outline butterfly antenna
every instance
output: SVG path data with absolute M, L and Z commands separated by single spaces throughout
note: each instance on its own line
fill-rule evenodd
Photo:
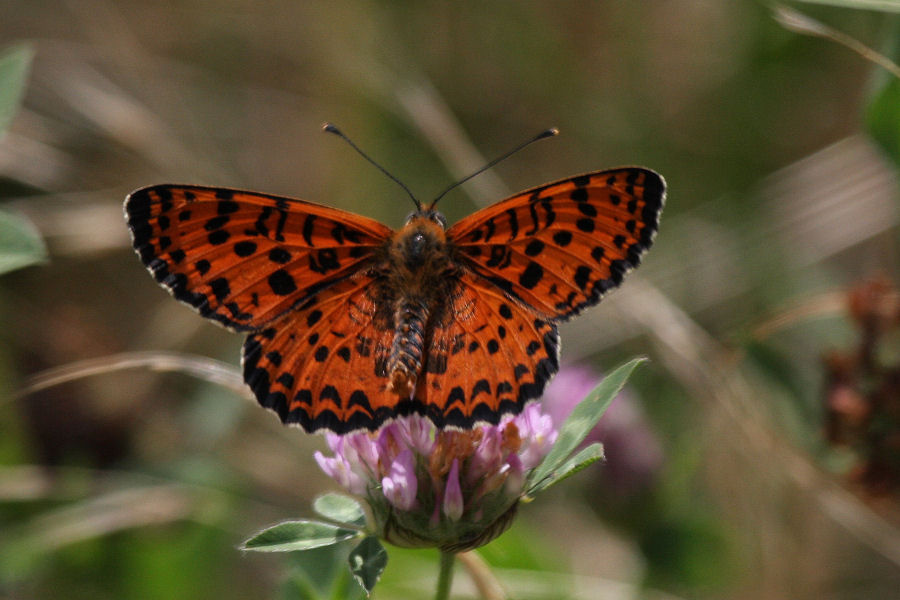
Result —
M 350 139 L 334 125 L 326 122 L 322 127 L 324 131 L 337 135 L 350 145 L 355 151 L 389 178 L 400 186 L 407 193 L 414 203 L 419 211 L 422 209 L 421 203 L 415 197 L 407 186 L 401 181 L 376 162 L 364 152 Z
M 439 194 L 432 202 L 429 206 L 429 210 L 433 209 L 437 202 L 450 191 L 485 171 L 533 143 L 540 140 L 558 135 L 560 131 L 554 127 L 546 130 L 502 155 L 496 158 L 474 172 L 450 185 Z

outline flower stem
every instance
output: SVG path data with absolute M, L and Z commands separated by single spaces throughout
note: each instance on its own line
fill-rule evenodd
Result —
M 459 561 L 466 570 L 483 600 L 507 600 L 507 597 L 500 583 L 485 560 L 479 556 L 478 552 L 474 551 L 461 552 L 458 556 Z
M 441 551 L 440 570 L 437 589 L 436 600 L 448 600 L 452 581 L 455 554 L 451 552 L 447 552 Z

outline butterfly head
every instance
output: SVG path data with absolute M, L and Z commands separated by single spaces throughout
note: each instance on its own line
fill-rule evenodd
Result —
M 447 222 L 443 214 L 432 208 L 422 208 L 409 214 L 406 219 L 405 223 L 406 227 L 415 222 L 430 222 L 438 225 L 442 230 L 446 230 L 447 226 Z
M 434 264 L 434 261 L 446 256 L 446 220 L 441 214 L 433 210 L 423 210 L 412 213 L 407 219 L 405 225 L 395 236 L 392 245 L 395 252 L 405 266 L 410 269 L 416 269 L 426 265 Z

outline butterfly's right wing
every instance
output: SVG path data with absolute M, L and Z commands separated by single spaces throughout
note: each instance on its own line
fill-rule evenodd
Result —
M 386 367 L 394 332 L 390 325 L 376 310 L 377 290 L 374 279 L 367 273 L 359 272 L 322 291 L 268 328 L 250 335 L 244 345 L 242 360 L 245 380 L 262 405 L 276 412 L 284 423 L 302 426 L 309 433 L 323 428 L 342 434 L 359 429 L 375 429 L 386 420 L 411 408 L 409 399 L 403 401 L 387 388 L 389 380 Z
M 392 230 L 376 221 L 347 212 L 303 201 L 251 192 L 198 186 L 158 185 L 137 190 L 126 198 L 125 211 L 135 250 L 156 280 L 180 300 L 190 305 L 205 317 L 238 331 L 255 331 L 265 327 L 294 308 L 308 302 L 320 292 L 358 272 L 392 234 Z

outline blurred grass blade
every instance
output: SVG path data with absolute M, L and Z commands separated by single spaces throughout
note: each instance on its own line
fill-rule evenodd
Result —
M 527 495 L 531 496 L 548 488 L 581 471 L 595 462 L 604 458 L 604 452 L 602 444 L 598 443 L 594 443 L 580 451 L 547 477 L 532 487 L 527 491 Z
M 34 52 L 30 44 L 23 43 L 8 48 L 0 52 L 0 136 L 6 131 L 18 109 L 20 103 L 24 94 L 29 69 L 33 58 Z
M 900 163 L 900 66 L 888 57 L 866 46 L 857 40 L 842 32 L 834 29 L 802 13 L 783 5 L 775 5 L 773 9 L 774 17 L 783 27 L 797 33 L 825 38 L 841 44 L 888 71 L 893 77 L 885 80 L 874 95 L 866 109 L 865 119 L 868 130 L 876 141 L 898 166 Z M 893 11 L 900 12 L 900 2 L 883 3 L 855 2 L 834 2 L 822 2 L 823 3 L 858 8 L 878 9 L 874 6 L 861 6 L 865 4 L 889 4 Z
M 297 520 L 284 522 L 261 531 L 247 540 L 240 546 L 241 550 L 264 552 L 286 552 L 307 550 L 335 544 L 359 536 L 359 531 L 350 530 L 326 523 L 308 520 Z
M 554 477 L 570 455 L 594 427 L 622 388 L 637 365 L 647 359 L 636 358 L 613 371 L 577 405 L 561 427 L 557 441 L 540 465 L 534 470 L 529 478 L 530 491 L 543 485 L 545 479 Z
M 365 513 L 361 505 L 353 498 L 343 494 L 333 493 L 327 493 L 317 497 L 314 501 L 313 506 L 315 512 L 322 516 L 337 522 L 358 527 L 363 527 L 366 522 L 366 518 Z
M 227 388 L 242 396 L 247 396 L 248 392 L 239 369 L 227 363 L 204 357 L 183 353 L 154 351 L 126 352 L 74 362 L 42 371 L 28 378 L 21 391 L 13 395 L 11 399 L 23 397 L 36 392 L 79 379 L 130 369 L 144 368 L 157 372 L 176 372 L 196 377 L 204 381 Z
M 800 12 L 781 4 L 773 6 L 773 16 L 782 26 L 791 31 L 802 34 L 825 38 L 840 44 L 859 54 L 864 58 L 884 68 L 896 77 L 900 79 L 900 67 L 884 55 L 868 47 L 854 38 L 842 32 L 832 28 Z M 900 6 L 896 6 L 896 10 L 900 11 Z
M 50 553 L 132 529 L 156 526 L 190 519 L 197 516 L 202 499 L 188 487 L 175 485 L 139 486 L 123 489 L 115 489 L 107 493 L 66 503 L 38 514 L 32 518 L 6 523 L 0 537 L 0 590 L 5 582 L 27 580 L 44 562 Z M 66 470 L 62 472 L 70 478 L 61 487 L 75 490 L 89 485 L 85 478 L 92 474 L 87 470 Z M 46 473 L 48 489 L 60 489 L 60 479 Z M 59 498 L 51 498 L 50 502 L 55 503 Z M 44 506 L 39 501 L 34 506 Z
M 897 0 L 799 0 L 797 1 L 806 3 L 856 9 L 890 12 L 900 12 L 900 2 Z
M 376 537 L 370 536 L 364 539 L 357 547 L 352 550 L 348 558 L 351 572 L 360 584 L 366 591 L 367 595 L 371 593 L 386 567 L 388 560 L 387 552 Z
M 24 218 L 15 214 L 0 210 L 0 274 L 47 260 L 46 248 L 40 235 L 31 223 Z M 0 96 L 3 96 L 2 85 L 0 82 Z

